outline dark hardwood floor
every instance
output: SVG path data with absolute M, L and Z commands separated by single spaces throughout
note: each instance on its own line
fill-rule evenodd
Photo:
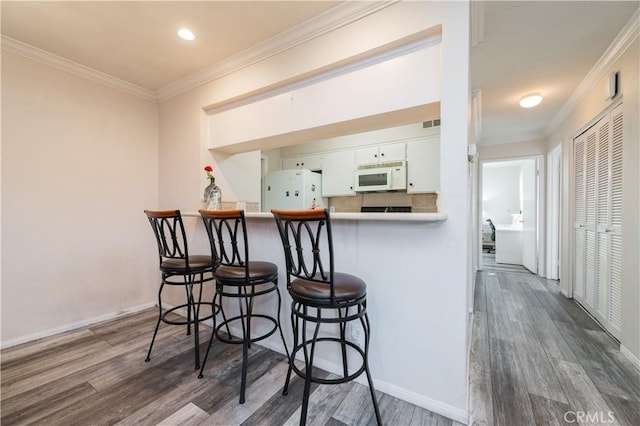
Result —
M 618 344 L 574 302 L 561 295 L 556 281 L 546 280 L 529 273 L 488 270 L 479 273 L 476 286 L 470 362 L 470 416 L 472 424 L 507 425 L 618 424 L 640 426 L 640 373 L 631 362 L 620 353 Z
M 257 345 L 251 347 L 246 404 L 238 405 L 241 347 L 215 342 L 202 380 L 194 369 L 191 336 L 186 336 L 182 327 L 162 325 L 149 364 L 144 361 L 157 313 L 154 308 L 136 314 L 6 349 L 1 352 L 1 424 L 74 425 L 194 425 L 207 424 L 230 425 L 281 425 L 298 423 L 302 383 L 296 376 L 286 397 L 281 395 L 287 365 L 284 356 Z M 470 423 L 477 425 L 500 425 L 607 424 L 640 425 L 640 373 L 619 351 L 616 343 L 576 304 L 560 295 L 556 282 L 545 280 L 528 273 L 487 270 L 479 273 L 476 288 L 470 359 Z M 375 423 L 368 389 L 356 382 L 337 386 L 313 386 L 308 421 L 309 425 L 362 425 Z M 459 425 L 451 420 L 379 392 L 380 411 L 385 425 Z M 202 354 L 208 340 L 210 328 L 201 330 Z

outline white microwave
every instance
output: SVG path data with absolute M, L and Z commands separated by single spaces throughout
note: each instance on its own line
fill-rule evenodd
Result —
M 355 192 L 378 191 L 406 190 L 406 163 L 402 161 L 390 163 L 373 165 L 360 166 L 355 172 Z

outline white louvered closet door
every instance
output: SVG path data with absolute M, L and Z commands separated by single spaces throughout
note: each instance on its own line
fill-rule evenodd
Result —
M 573 262 L 573 274 L 574 297 L 579 300 L 584 300 L 585 296 L 585 231 L 586 213 L 585 190 L 585 144 L 586 136 L 583 134 L 574 140 L 574 220 L 573 253 L 574 257 Z
M 619 106 L 574 140 L 574 212 L 573 269 L 574 297 L 579 302 L 615 336 L 619 335 L 622 324 L 622 144 L 622 107 Z
M 608 116 L 597 124 L 597 130 L 597 205 L 596 214 L 597 218 L 596 235 L 597 258 L 596 263 L 597 292 L 598 296 L 594 301 L 593 306 L 598 314 L 598 318 L 601 322 L 607 318 L 608 302 L 608 283 L 610 278 L 609 261 L 610 242 L 609 239 L 609 230 L 611 202 L 611 189 L 610 174 L 611 166 L 610 135 L 610 121 Z
M 596 284 L 596 280 L 595 271 L 593 267 L 596 261 L 596 197 L 597 193 L 596 188 L 596 174 L 597 170 L 596 165 L 597 125 L 587 131 L 585 149 L 585 187 L 586 217 L 584 229 L 585 229 L 585 284 L 586 302 L 590 307 L 596 305 L 595 301 L 598 299 L 598 288 Z
M 623 187 L 623 109 L 621 105 L 611 112 L 611 198 L 611 207 L 608 233 L 610 240 L 609 256 L 610 260 L 609 295 L 607 303 L 608 307 L 608 321 L 612 334 L 619 337 L 622 327 L 622 254 L 622 239 Z

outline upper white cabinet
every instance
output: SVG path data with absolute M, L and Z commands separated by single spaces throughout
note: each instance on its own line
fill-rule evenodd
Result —
M 305 155 L 292 157 L 282 158 L 282 169 L 308 169 L 314 171 L 318 171 L 322 170 L 323 166 L 323 161 L 322 155 L 318 154 L 319 155 Z
M 394 143 L 392 144 L 386 144 L 382 145 L 359 148 L 356 151 L 356 164 L 357 166 L 369 164 L 376 164 L 399 161 L 404 161 L 406 158 L 405 143 Z
M 408 141 L 406 145 L 407 171 L 407 193 L 416 193 L 435 192 L 439 191 L 440 171 L 440 137 L 436 137 L 422 138 Z
M 341 150 L 340 151 L 328 152 L 323 155 L 322 186 L 322 197 L 346 196 L 355 195 L 354 189 L 355 150 Z

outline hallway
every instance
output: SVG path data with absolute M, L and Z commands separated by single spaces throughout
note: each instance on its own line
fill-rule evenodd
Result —
M 582 423 L 640 425 L 640 372 L 620 353 L 618 344 L 573 301 L 565 298 L 559 291 L 556 281 L 547 280 L 530 274 L 486 270 L 479 272 L 476 284 L 470 362 L 470 425 L 537 425 Z

